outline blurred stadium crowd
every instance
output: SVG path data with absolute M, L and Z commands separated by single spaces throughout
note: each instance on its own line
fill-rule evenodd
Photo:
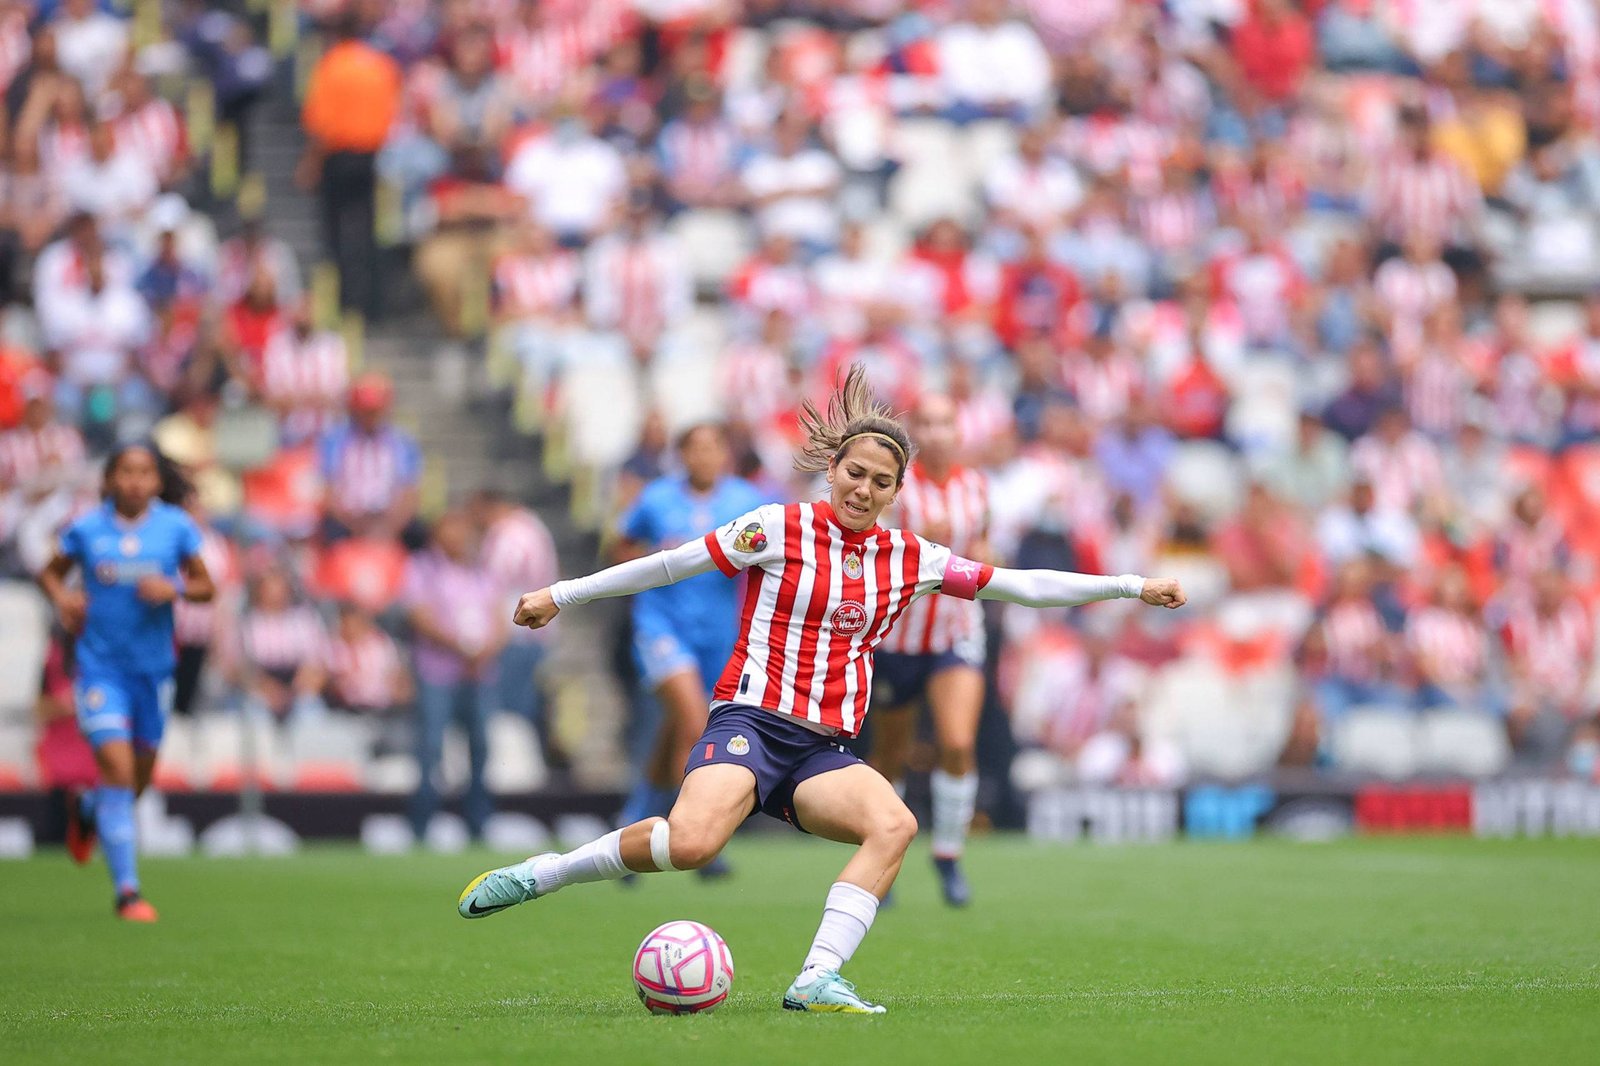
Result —
M 1595 776 L 1600 689 L 1589 597 L 1600 558 L 1600 6 L 1592 0 L 353 0 L 321 0 L 298 11 L 325 44 L 305 78 L 303 182 L 315 190 L 343 304 L 373 321 L 391 312 L 379 243 L 403 243 L 434 314 L 511 397 L 516 428 L 544 440 L 547 474 L 572 483 L 572 513 L 544 518 L 601 531 L 643 481 L 671 467 L 673 433 L 708 418 L 731 426 L 743 472 L 781 498 L 808 491 L 789 471 L 797 405 L 861 361 L 884 397 L 908 407 L 924 389 L 946 389 L 959 403 L 966 462 L 990 472 L 996 562 L 1182 577 L 1192 606 L 1171 616 L 1104 606 L 1056 615 L 995 613 L 993 655 L 1020 787 L 1071 781 L 1165 784 L 1306 765 L 1353 773 L 1487 775 L 1518 765 Z M 183 4 L 159 22 L 171 39 L 129 48 L 133 23 L 86 0 L 0 4 L 5 351 L 0 376 L 0 533 L 12 575 L 25 576 L 62 520 L 94 497 L 93 455 L 148 432 L 189 472 L 215 557 L 241 604 L 187 617 L 183 638 L 225 689 L 289 718 L 412 706 L 441 731 L 456 702 L 540 717 L 522 694 L 541 649 L 504 643 L 501 606 L 555 568 L 540 518 L 491 493 L 446 518 L 430 539 L 418 518 L 416 443 L 388 421 L 389 392 L 309 297 L 293 254 L 250 211 L 226 241 L 195 203 L 185 118 L 158 89 L 174 70 L 210 79 L 218 113 L 242 130 L 274 67 L 249 19 Z M 506 692 L 480 692 L 501 655 Z

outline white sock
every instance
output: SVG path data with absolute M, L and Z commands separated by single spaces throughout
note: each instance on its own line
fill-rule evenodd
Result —
M 624 864 L 620 851 L 622 830 L 618 829 L 564 854 L 547 859 L 537 864 L 533 871 L 537 889 L 540 895 L 545 895 L 572 884 L 618 879 L 630 872 Z
M 930 779 L 932 808 L 931 842 L 933 855 L 937 858 L 959 858 L 962 853 L 970 824 L 974 814 L 979 781 L 976 772 L 957 777 L 935 768 Z
M 811 980 L 815 970 L 838 971 L 859 946 L 873 923 L 879 904 L 878 898 L 866 889 L 841 881 L 833 884 L 828 895 L 822 920 L 801 972 L 800 983 Z

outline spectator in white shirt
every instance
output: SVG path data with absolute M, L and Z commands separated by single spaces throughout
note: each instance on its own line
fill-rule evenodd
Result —
M 1024 226 L 1036 226 L 1052 231 L 1083 201 L 1085 189 L 1075 169 L 1066 161 L 1047 154 L 1048 137 L 1041 127 L 1029 127 L 1019 137 L 1016 153 L 998 160 L 985 176 L 983 186 L 986 200 L 998 218 L 1014 220 Z
M 101 251 L 92 248 L 83 258 L 84 288 L 59 300 L 46 341 L 58 356 L 62 376 L 60 393 L 69 416 L 82 425 L 95 444 L 108 445 L 116 435 L 136 435 L 118 432 L 116 422 L 147 429 L 156 412 L 156 397 L 142 379 L 130 372 L 135 353 L 149 336 L 151 324 L 149 308 L 130 283 L 111 276 Z
M 123 20 L 97 9 L 96 0 L 64 0 L 54 20 L 57 58 L 61 68 L 80 82 L 91 97 L 98 97 L 123 65 L 129 51 L 129 28 Z
M 626 189 L 627 176 L 623 158 L 615 147 L 595 135 L 600 116 L 591 110 L 583 118 L 565 117 L 550 136 L 529 141 L 512 156 L 505 175 L 505 185 L 528 199 L 534 220 L 557 234 L 563 243 L 570 245 L 588 241 L 606 224 Z
M 158 177 L 147 159 L 135 153 L 118 149 L 113 128 L 106 122 L 90 127 L 88 157 L 69 163 L 62 175 L 63 186 L 72 208 L 92 214 L 106 226 L 122 226 L 134 223 L 160 192 Z
M 1336 566 L 1367 553 L 1377 556 L 1395 568 L 1405 569 L 1417 561 L 1421 546 L 1420 532 L 1414 522 L 1404 513 L 1392 510 L 1379 510 L 1375 505 L 1373 486 L 1368 480 L 1357 480 L 1352 484 L 1346 504 L 1333 506 L 1322 513 L 1317 528 L 1317 539 L 1329 563 Z
M 584 299 L 587 316 L 592 326 L 620 334 L 638 359 L 647 362 L 693 305 L 693 284 L 677 242 L 660 228 L 651 207 L 648 191 L 640 189 L 630 195 L 621 229 L 599 239 L 589 248 L 584 261 Z
M 1039 115 L 1048 104 L 1051 71 L 1049 57 L 1037 35 L 1027 24 L 1006 19 L 1006 0 L 970 0 L 968 20 L 952 23 L 941 32 L 937 40 L 941 75 L 946 95 L 947 115 L 953 122 L 966 123 L 986 118 L 1006 118 L 1023 123 Z
M 832 247 L 837 237 L 840 216 L 834 199 L 842 178 L 842 170 L 834 156 L 809 142 L 809 122 L 801 112 L 791 110 L 782 117 L 774 129 L 772 146 L 749 163 L 743 173 L 743 182 L 751 198 L 763 234 L 788 236 L 814 255 Z

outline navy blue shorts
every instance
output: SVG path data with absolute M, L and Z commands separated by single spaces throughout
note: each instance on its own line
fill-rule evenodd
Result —
M 921 654 L 876 652 L 874 660 L 872 707 L 878 713 L 909 708 L 924 697 L 929 680 L 938 673 L 954 667 L 965 667 L 980 670 L 984 667 L 981 641 L 976 648 L 976 660 L 971 649 L 959 647 L 945 652 Z
M 803 831 L 793 807 L 795 789 L 801 782 L 820 774 L 861 763 L 860 759 L 840 745 L 837 738 L 821 735 L 796 722 L 790 716 L 759 708 L 719 701 L 711 705 L 707 726 L 691 752 L 684 775 L 704 765 L 731 764 L 747 767 L 756 777 L 756 808 Z

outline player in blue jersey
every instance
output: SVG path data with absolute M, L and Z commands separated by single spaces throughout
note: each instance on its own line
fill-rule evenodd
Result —
M 663 714 L 652 752 L 620 815 L 622 825 L 671 811 L 691 745 L 705 727 L 709 693 L 732 653 L 738 630 L 738 585 L 708 574 L 638 594 L 633 599 L 634 650 L 641 677 L 659 699 Z M 661 477 L 647 486 L 619 522 L 618 562 L 675 547 L 768 501 L 751 483 L 731 474 L 731 454 L 724 429 L 711 423 L 692 426 L 680 436 L 677 448 L 684 473 Z
M 53 603 L 64 627 L 77 635 L 75 701 L 80 728 L 95 752 L 101 783 L 86 799 L 85 811 L 99 835 L 115 889 L 117 915 L 131 921 L 155 922 L 157 912 L 139 895 L 133 803 L 136 795 L 150 784 L 171 698 L 176 661 L 172 604 L 178 596 L 200 603 L 213 597 L 214 585 L 200 557 L 201 535 L 192 518 L 174 503 L 183 493 L 182 480 L 152 448 L 136 444 L 114 452 L 106 464 L 103 505 L 80 518 L 63 533 L 58 551 L 40 575 L 40 585 Z M 82 571 L 82 589 L 70 586 L 66 580 L 74 567 Z

